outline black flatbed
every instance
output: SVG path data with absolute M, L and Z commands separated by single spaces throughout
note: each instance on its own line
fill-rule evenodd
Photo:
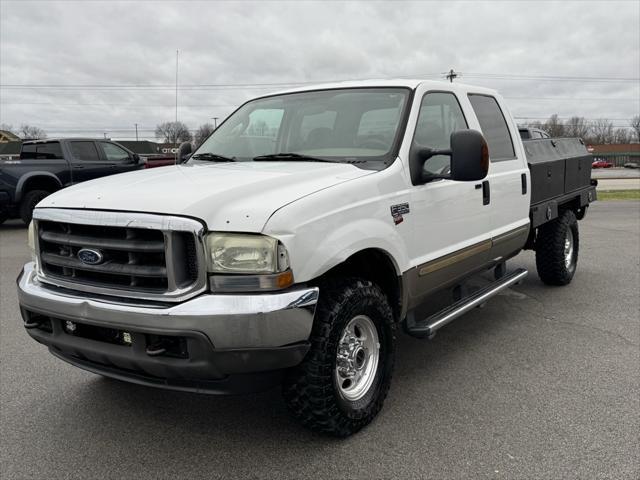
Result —
M 524 140 L 523 143 L 531 176 L 531 199 L 530 216 L 532 229 L 556 218 L 560 209 L 571 208 L 577 212 L 581 219 L 589 204 L 597 199 L 596 190 L 597 181 L 591 179 L 591 172 L 592 156 L 587 150 L 582 140 L 578 138 L 554 138 L 550 139 L 542 139 Z

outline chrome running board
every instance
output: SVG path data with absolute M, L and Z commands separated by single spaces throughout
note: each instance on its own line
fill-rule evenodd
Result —
M 407 318 L 406 332 L 410 335 L 421 338 L 427 337 L 431 339 L 440 328 L 474 308 L 483 304 L 490 298 L 507 288 L 522 281 L 528 274 L 527 269 L 518 269 L 505 275 L 488 285 L 459 300 L 436 313 L 423 320 L 416 322 L 411 313 Z

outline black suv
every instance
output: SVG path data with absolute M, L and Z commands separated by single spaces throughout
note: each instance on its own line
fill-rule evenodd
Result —
M 10 218 L 21 218 L 27 225 L 31 220 L 32 212 L 36 204 L 51 193 L 67 186 L 84 181 L 117 173 L 126 172 L 142 168 L 138 155 L 118 144 L 107 140 L 79 138 L 27 141 L 23 143 L 19 159 L 11 160 L 0 160 L 0 223 Z

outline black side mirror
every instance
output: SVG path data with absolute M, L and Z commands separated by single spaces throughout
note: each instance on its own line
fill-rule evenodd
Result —
M 140 162 L 140 158 L 139 154 L 135 153 L 133 153 L 132 156 L 132 160 L 134 164 L 139 164 Z
M 183 163 L 187 161 L 191 155 L 192 151 L 192 146 L 191 142 L 184 142 L 179 146 L 178 155 L 178 163 Z
M 418 161 L 420 162 L 420 171 L 422 171 L 422 167 L 431 157 L 439 155 L 447 155 L 451 157 L 450 170 L 450 174 L 446 175 L 424 175 L 421 181 L 426 182 L 437 179 L 450 179 L 458 181 L 477 181 L 485 178 L 488 172 L 489 166 L 489 157 L 488 146 L 486 141 L 481 133 L 474 130 L 466 129 L 453 132 L 450 137 L 451 149 L 434 149 L 426 147 L 421 149 L 417 152 Z
M 487 175 L 489 168 L 489 154 L 488 145 L 482 134 L 475 130 L 461 130 L 452 133 L 450 138 L 451 150 L 451 179 L 459 181 L 476 181 L 484 179 Z

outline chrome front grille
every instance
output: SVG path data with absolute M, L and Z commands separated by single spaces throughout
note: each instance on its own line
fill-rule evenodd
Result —
M 147 214 L 49 209 L 36 210 L 34 216 L 37 233 L 37 247 L 39 255 L 39 272 L 43 281 L 64 287 L 99 294 L 168 301 L 184 299 L 203 290 L 206 282 L 204 269 L 201 265 L 204 258 L 202 244 L 203 225 L 198 222 L 188 219 Z

